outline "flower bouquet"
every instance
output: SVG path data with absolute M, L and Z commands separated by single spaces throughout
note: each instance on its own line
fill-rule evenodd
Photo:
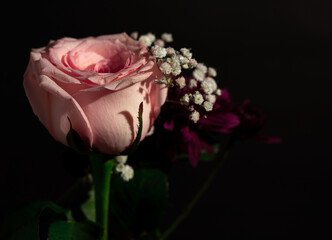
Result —
M 70 239 L 88 240 L 97 239 L 114 239 L 116 229 L 112 228 L 110 217 L 122 227 L 128 239 L 167 239 L 186 217 L 208 187 L 218 172 L 233 143 L 250 138 L 267 142 L 278 142 L 279 138 L 258 137 L 257 132 L 263 127 L 265 120 L 261 112 L 251 107 L 248 100 L 240 104 L 233 103 L 227 89 L 221 89 L 216 79 L 218 71 L 196 60 L 189 48 L 174 49 L 170 45 L 173 41 L 173 34 L 165 33 L 158 38 L 152 33 L 141 35 L 135 32 L 129 36 L 125 33 L 80 39 L 64 38 L 50 42 L 47 46 L 32 50 L 29 63 L 24 76 L 24 88 L 33 111 L 55 140 L 69 147 L 64 154 L 68 168 L 79 180 L 73 187 L 83 189 L 83 185 L 88 187 L 83 199 L 72 203 L 69 207 L 49 201 L 33 202 L 9 216 L 0 233 L 1 239 L 47 239 L 51 240 Z M 160 224 L 167 210 L 168 204 L 168 178 L 171 168 L 177 161 L 188 161 L 193 167 L 197 167 L 200 161 L 209 161 L 215 165 L 212 171 L 184 210 L 168 229 L 160 229 Z

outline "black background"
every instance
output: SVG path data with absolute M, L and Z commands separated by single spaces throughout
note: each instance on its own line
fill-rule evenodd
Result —
M 136 30 L 142 33 L 152 32 L 158 34 L 165 32 L 173 32 L 175 48 L 186 47 L 192 48 L 194 57 L 218 70 L 221 86 L 228 88 L 234 100 L 239 102 L 249 97 L 252 104 L 265 112 L 268 121 L 261 133 L 281 137 L 283 143 L 270 145 L 249 141 L 236 144 L 229 158 L 211 187 L 187 219 L 169 239 L 224 239 L 258 237 L 273 239 L 310 236 L 325 239 L 332 239 L 331 180 L 332 171 L 331 156 L 331 114 L 332 14 L 332 4 L 327 1 L 217 1 L 207 0 L 199 2 L 187 1 L 126 1 L 42 2 L 8 2 L 1 15 L 1 128 L 1 218 L 12 209 L 30 200 L 45 199 L 54 199 L 74 180 L 64 170 L 60 160 L 64 147 L 53 140 L 32 112 L 22 86 L 23 74 L 28 62 L 30 49 L 45 46 L 49 40 L 68 36 L 77 38 L 122 32 L 130 33 Z M 191 197 L 211 168 L 211 164 L 201 164 L 195 169 L 184 163 L 179 163 L 174 167 L 170 177 L 171 206 L 162 229 L 167 226 Z

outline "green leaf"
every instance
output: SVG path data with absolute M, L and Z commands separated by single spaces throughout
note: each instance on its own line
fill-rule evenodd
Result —
M 94 222 L 96 219 L 95 199 L 95 193 L 93 188 L 89 193 L 89 199 L 81 205 L 81 209 L 87 219 Z
M 138 117 L 139 124 L 138 129 L 138 131 L 135 139 L 132 145 L 128 147 L 125 151 L 124 151 L 119 155 L 129 155 L 134 152 L 140 143 L 142 133 L 143 125 L 143 120 L 142 116 L 143 112 L 143 102 L 141 102 L 139 106 Z
M 101 235 L 102 233 L 101 228 L 97 225 L 91 222 L 82 222 L 62 221 L 58 221 L 51 224 L 49 229 L 49 233 L 48 240 L 96 240 L 101 239 Z
M 24 239 L 31 240 L 35 240 L 46 239 L 47 233 L 48 228 L 50 223 L 54 221 L 61 220 L 66 220 L 66 210 L 58 206 L 54 203 L 49 201 L 41 201 L 37 202 L 33 202 L 15 211 L 6 218 L 0 230 L 0 239 L 15 240 L 20 240 Z
M 77 152 L 83 154 L 89 152 L 89 150 L 90 150 L 77 132 L 72 128 L 72 124 L 70 119 L 68 116 L 68 120 L 70 124 L 70 129 L 67 134 L 66 137 L 67 142 L 69 146 Z
M 134 173 L 134 178 L 126 183 L 121 177 L 116 177 L 112 182 L 111 190 L 110 205 L 111 213 L 124 228 L 128 232 L 137 236 L 144 232 L 154 232 L 160 223 L 165 212 L 168 202 L 168 184 L 167 179 L 164 173 L 158 169 L 137 169 Z

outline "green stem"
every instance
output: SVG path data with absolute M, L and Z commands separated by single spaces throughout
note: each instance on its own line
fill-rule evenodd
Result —
M 112 169 L 114 164 L 114 160 L 109 160 L 105 162 L 99 155 L 91 155 L 90 160 L 94 182 L 95 192 L 95 197 L 96 219 L 96 223 L 103 227 L 103 235 L 102 240 L 108 240 L 108 218 L 110 186 L 111 180 Z
M 190 202 L 178 217 L 172 224 L 162 235 L 159 240 L 166 240 L 173 232 L 185 219 L 189 214 L 193 208 L 203 195 L 211 184 L 217 174 L 222 166 L 229 153 L 230 148 L 233 142 L 234 141 L 230 140 L 227 145 L 224 151 L 219 151 L 216 157 L 217 161 L 216 165 L 210 173 L 209 175 L 192 200 Z

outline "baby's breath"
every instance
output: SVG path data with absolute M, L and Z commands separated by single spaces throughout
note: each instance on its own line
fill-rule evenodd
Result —
M 216 77 L 217 76 L 217 72 L 214 68 L 210 67 L 208 69 L 208 75 L 212 77 Z
M 196 67 L 198 63 L 197 62 L 195 59 L 192 58 L 190 59 L 188 64 L 190 68 L 192 68 Z
M 210 94 L 211 95 L 206 95 L 205 98 L 206 100 L 213 104 L 216 102 L 216 95 Z
M 203 103 L 204 99 L 202 95 L 199 91 L 197 91 L 193 94 L 194 102 L 195 104 L 200 105 Z
M 193 75 L 195 79 L 199 81 L 203 81 L 205 76 L 205 73 L 202 71 L 198 69 L 196 69 L 193 71 Z
M 207 73 L 207 68 L 203 63 L 199 63 L 196 65 L 196 69 L 197 69 L 203 72 L 203 73 Z
M 219 96 L 222 94 L 222 90 L 221 89 L 217 89 L 215 92 L 216 95 Z
M 192 57 L 192 54 L 189 49 L 185 48 L 181 48 L 180 50 L 183 55 L 184 56 L 188 58 L 189 59 L 193 58 Z
M 186 85 L 186 80 L 183 76 L 178 78 L 175 80 L 175 81 L 179 87 L 181 89 L 185 87 Z
M 180 99 L 181 104 L 185 105 L 189 105 L 190 101 L 190 95 L 186 93 L 186 94 L 183 95 Z
M 164 47 L 165 46 L 165 42 L 162 40 L 161 39 L 157 39 L 154 43 L 154 45 L 161 46 L 159 47 Z
M 140 36 L 138 40 L 144 44 L 145 45 L 149 47 L 149 45 L 150 47 L 152 43 L 151 38 L 150 39 L 147 35 L 144 35 Z
M 167 51 L 167 55 L 170 56 L 174 55 L 176 53 L 174 48 L 170 47 L 169 47 L 165 50 Z
M 200 115 L 198 111 L 194 110 L 190 115 L 189 117 L 190 119 L 191 120 L 195 123 L 197 123 L 200 117 Z
M 152 47 L 151 50 L 152 53 L 154 57 L 158 58 L 162 58 L 166 56 L 167 52 L 165 48 L 163 47 L 161 47 L 157 45 L 156 45 Z
M 163 40 L 168 43 L 171 42 L 173 42 L 173 37 L 171 33 L 163 33 L 161 36 L 162 40 Z
M 165 62 L 161 64 L 159 68 L 162 72 L 162 73 L 166 74 L 170 74 L 172 71 L 172 67 L 169 63 Z
M 207 111 L 212 111 L 213 107 L 213 104 L 211 102 L 207 101 L 206 100 L 203 104 L 204 109 Z
M 179 103 L 188 109 L 188 117 L 192 122 L 197 123 L 201 117 L 206 118 L 206 112 L 212 111 L 217 98 L 222 94 L 221 89 L 218 89 L 217 83 L 213 77 L 217 76 L 216 68 L 208 67 L 203 63 L 198 63 L 196 59 L 194 59 L 191 50 L 187 48 L 182 48 L 178 51 L 167 45 L 174 40 L 171 33 L 163 33 L 160 38 L 157 39 L 155 35 L 151 33 L 139 36 L 136 32 L 131 35 L 134 39 L 137 39 L 145 44 L 150 49 L 151 55 L 157 63 L 161 72 L 165 75 L 165 78 L 155 80 L 155 84 L 165 84 L 166 87 L 179 91 L 176 99 L 169 99 L 169 102 Z M 127 165 L 119 166 L 119 168 L 125 169 Z
M 193 88 L 197 87 L 197 81 L 194 79 L 190 79 L 189 82 L 189 88 Z

